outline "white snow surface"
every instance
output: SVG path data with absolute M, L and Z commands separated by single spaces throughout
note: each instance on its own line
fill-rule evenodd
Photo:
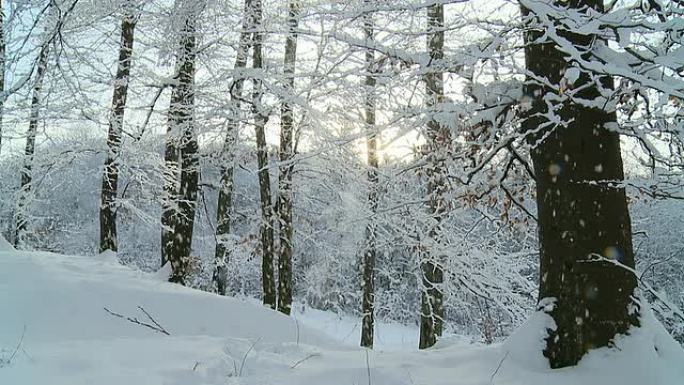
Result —
M 462 338 L 446 338 L 426 352 L 415 349 L 416 329 L 398 325 L 379 324 L 377 349 L 371 351 L 356 347 L 358 334 L 350 317 L 337 317 L 329 313 L 309 310 L 295 312 L 295 317 L 287 317 L 248 301 L 205 293 L 164 282 L 159 275 L 142 273 L 119 265 L 111 255 L 84 257 L 15 251 L 0 244 L 0 385 L 40 385 L 117 384 L 164 385 L 219 384 L 345 385 L 360 384 L 386 385 L 433 384 L 470 385 L 593 385 L 684 385 L 684 351 L 647 312 L 643 318 L 644 326 L 617 340 L 615 349 L 604 348 L 592 351 L 574 368 L 550 370 L 541 354 L 545 328 L 553 324 L 547 316 L 537 313 L 505 343 L 487 346 L 473 344 Z M 144 308 L 170 335 L 165 335 L 108 314 L 103 308 L 150 323 L 138 306 Z
M 14 248 L 1 234 L 0 237 L 0 252 L 7 251 L 12 251 L 15 249 Z

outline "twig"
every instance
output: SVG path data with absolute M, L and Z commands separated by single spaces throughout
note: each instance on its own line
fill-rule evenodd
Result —
M 5 361 L 7 365 L 11 364 L 12 361 L 16 355 L 22 345 L 26 330 L 26 325 L 24 325 L 22 333 L 20 338 L 13 352 L 10 357 Z
M 124 316 L 118 313 L 112 311 L 105 307 L 104 306 L 104 310 L 112 316 L 126 320 L 132 323 L 147 327 L 157 332 L 170 336 L 170 333 L 168 332 L 151 318 L 151 316 L 140 307 L 139 308 L 153 321 L 154 325 L 138 320 L 137 318 Z
M 229 357 L 232 361 L 234 369 L 233 374 L 233 376 L 237 376 L 238 372 L 238 370 L 237 365 L 235 360 L 232 356 L 232 352 L 230 350 L 228 346 L 226 346 L 225 349 L 225 353 L 227 353 L 228 359 Z
M 300 364 L 314 357 L 318 357 L 322 355 L 319 353 L 313 353 L 301 359 L 290 366 L 290 369 L 294 369 L 295 368 Z
M 367 371 L 368 381 L 368 385 L 372 385 L 371 376 L 371 372 L 370 368 L 369 359 L 368 349 L 365 349 L 366 359 Z
M 138 306 L 138 310 L 139 308 L 147 317 L 150 320 L 156 325 L 158 329 L 165 333 L 166 335 L 170 335 L 165 329 L 165 328 L 160 325 L 142 306 Z
M 239 372 L 238 373 L 238 377 L 240 377 L 242 376 L 242 372 L 248 355 L 253 349 L 257 343 L 262 339 L 260 338 L 258 338 L 258 339 L 254 341 L 244 355 L 241 363 Z
M 506 353 L 502 359 L 500 361 L 496 369 L 492 374 L 490 378 L 490 384 L 494 385 L 493 384 L 493 382 L 495 377 L 498 373 L 503 363 L 507 357 L 509 355 L 510 351 L 506 351 Z
M 123 132 L 132 137 L 136 141 L 140 141 L 145 132 L 146 127 L 149 122 L 157 102 L 160 97 L 165 89 L 173 85 L 169 83 L 167 83 L 162 85 L 158 88 L 157 92 L 154 97 L 152 103 L 148 106 L 149 110 L 142 125 L 141 129 L 137 136 L 131 135 L 125 131 Z
M 300 330 L 298 321 L 296 317 L 293 317 L 295 322 L 296 328 L 296 346 L 299 346 L 300 336 Z
M 664 305 L 670 309 L 672 313 L 684 321 L 684 312 L 676 305 L 671 303 L 645 281 L 641 279 L 635 269 L 625 265 L 615 260 L 607 258 L 599 254 L 592 253 L 590 256 L 595 259 L 581 262 L 587 263 L 596 262 L 606 262 L 622 268 L 633 274 L 639 280 L 641 289 L 644 289 L 652 294 L 655 299 L 660 301 Z
M 669 261 L 675 257 L 675 256 L 680 255 L 683 250 L 684 252 L 684 248 L 680 248 L 680 249 L 673 253 L 667 258 L 662 260 L 657 260 L 653 262 L 643 270 L 640 276 L 638 277 L 639 281 L 642 281 L 646 273 L 652 268 L 653 268 L 658 265 Z

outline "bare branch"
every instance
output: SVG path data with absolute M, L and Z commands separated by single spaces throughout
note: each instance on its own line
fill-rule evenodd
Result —
M 170 336 L 170 333 L 165 329 L 151 317 L 151 315 L 140 306 L 137 307 L 146 315 L 153 324 L 150 324 L 139 320 L 138 318 L 125 316 L 121 314 L 112 311 L 105 307 L 104 306 L 104 310 L 111 315 L 115 317 L 120 318 L 135 324 L 149 328 L 159 333 L 166 334 L 164 335 Z

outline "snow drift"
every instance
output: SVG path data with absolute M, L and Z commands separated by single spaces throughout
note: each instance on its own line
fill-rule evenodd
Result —
M 612 385 L 679 385 L 684 383 L 684 352 L 648 312 L 644 314 L 643 327 L 617 340 L 615 348 L 593 350 L 577 367 L 551 371 L 541 355 L 542 339 L 549 320 L 538 312 L 504 344 L 485 346 L 464 343 L 462 339 L 445 339 L 430 351 L 369 351 L 352 346 L 358 341 L 343 342 L 323 333 L 314 318 L 307 324 L 249 302 L 196 291 L 164 282 L 157 276 L 132 270 L 118 264 L 113 258 L 68 256 L 46 253 L 26 253 L 3 247 L 0 253 L 0 384 L 22 385 L 129 384 L 151 385 L 160 384 L 224 384 L 343 385 L 369 383 L 376 385 L 429 384 L 474 385 L 494 384 L 523 385 Z M 105 307 L 112 312 L 153 325 L 156 321 L 169 335 L 122 319 L 104 311 Z

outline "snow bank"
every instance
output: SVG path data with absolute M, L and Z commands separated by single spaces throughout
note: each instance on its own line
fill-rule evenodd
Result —
M 684 350 L 654 317 L 647 305 L 644 309 L 641 320 L 642 327 L 630 329 L 630 334 L 617 337 L 614 346 L 592 350 L 582 359 L 576 367 L 557 370 L 551 370 L 542 353 L 548 329 L 555 329 L 555 324 L 552 318 L 543 312 L 535 312 L 526 323 L 515 332 L 502 346 L 516 371 L 530 380 L 530 384 L 543 384 L 545 379 L 553 379 L 552 384 L 557 385 L 591 384 L 628 385 L 669 385 L 684 384 Z
M 0 236 L 0 252 L 4 252 L 13 251 L 15 250 L 13 246 L 1 235 Z
M 256 371 L 258 361 L 254 356 L 256 352 L 287 350 L 281 359 L 288 362 L 284 367 L 320 348 L 342 348 L 331 338 L 276 312 L 241 301 L 193 290 L 153 279 L 152 275 L 131 270 L 114 262 L 110 256 L 76 257 L 45 253 L 3 252 L 0 258 L 0 384 L 16 385 L 31 384 L 118 384 L 223 384 L 238 371 L 245 377 Z M 166 335 L 111 315 L 104 309 L 151 324 L 139 306 L 150 314 L 171 336 Z M 13 355 L 11 363 L 5 362 Z
M 380 385 L 548 385 L 680 385 L 684 383 L 684 353 L 649 313 L 644 314 L 643 327 L 616 341 L 616 349 L 601 349 L 591 352 L 577 367 L 551 371 L 541 355 L 544 333 L 551 319 L 538 312 L 504 344 L 485 346 L 469 344 L 455 338 L 445 339 L 429 351 L 417 351 L 413 340 L 408 345 L 398 344 L 397 336 L 408 339 L 409 328 L 380 325 L 380 343 L 398 351 L 368 350 L 355 347 L 357 337 L 348 337 L 354 329 L 354 320 L 310 310 L 287 317 L 253 303 L 196 291 L 164 282 L 156 275 L 137 272 L 115 263 L 107 256 L 91 258 L 51 254 L 0 251 L 0 384 L 21 385 L 137 384 L 144 385 L 206 384 L 331 385 L 367 384 Z M 152 325 L 156 321 L 170 336 L 106 313 L 104 307 L 115 313 Z

